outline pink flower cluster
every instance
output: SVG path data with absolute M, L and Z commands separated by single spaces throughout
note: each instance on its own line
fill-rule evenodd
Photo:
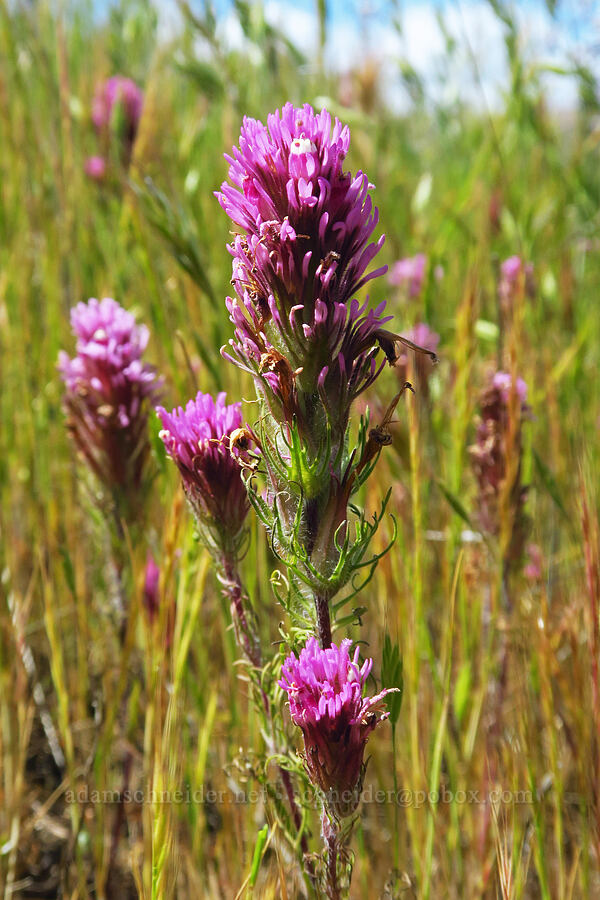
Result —
M 71 326 L 77 339 L 75 356 L 71 358 L 63 350 L 59 355 L 58 367 L 66 387 L 64 402 L 68 415 L 68 424 L 77 445 L 92 469 L 106 486 L 135 492 L 140 486 L 149 448 L 147 432 L 148 407 L 156 396 L 160 383 L 153 367 L 143 362 L 142 357 L 148 343 L 149 333 L 145 326 L 137 326 L 133 316 L 110 297 L 99 300 L 92 298 L 86 303 L 79 303 L 71 312 Z
M 512 441 L 509 446 L 512 381 L 511 373 L 497 372 L 493 377 L 489 386 L 482 394 L 480 400 L 480 412 L 475 443 L 468 449 L 479 489 L 477 501 L 479 523 L 483 530 L 491 535 L 499 535 L 501 526 L 499 502 L 503 490 L 509 490 L 509 505 L 513 519 L 511 544 L 508 550 L 510 563 L 516 563 L 522 557 L 526 533 L 526 522 L 524 510 L 527 489 L 522 486 L 520 478 L 521 462 L 521 429 L 522 421 L 529 411 L 527 404 L 527 384 L 519 377 L 514 386 L 518 402 L 518 419 L 512 432 Z M 505 484 L 510 470 L 513 474 L 510 485 Z M 510 465 L 509 452 L 514 457 L 515 466 Z
M 427 261 L 427 257 L 422 252 L 412 257 L 408 257 L 398 260 L 392 267 L 389 273 L 388 278 L 390 285 L 401 288 L 407 295 L 411 299 L 418 297 L 421 292 L 424 283 Z
M 85 167 L 86 174 L 95 181 L 104 180 L 108 166 L 106 156 L 110 154 L 111 144 L 115 141 L 120 158 L 126 168 L 129 163 L 142 112 L 144 97 L 143 93 L 134 81 L 121 75 L 115 75 L 104 82 L 98 89 L 93 100 L 91 118 L 103 151 L 105 155 L 95 155 L 88 158 Z
M 92 121 L 98 133 L 102 133 L 111 126 L 114 116 L 118 111 L 122 116 L 122 126 L 126 136 L 129 140 L 133 141 L 141 116 L 143 104 L 143 93 L 134 81 L 121 75 L 117 75 L 108 79 L 98 90 L 93 101 L 92 112 Z
M 500 270 L 500 278 L 498 286 L 498 290 L 501 306 L 506 310 L 510 308 L 520 287 L 521 282 L 526 293 L 531 296 L 534 292 L 533 273 L 533 264 L 524 262 L 518 255 L 513 255 L 501 263 Z
M 365 283 L 386 271 L 386 267 L 368 271 L 384 240 L 370 241 L 379 218 L 369 193 L 372 186 L 365 174 L 343 171 L 350 140 L 349 129 L 324 110 L 317 114 L 309 105 L 298 108 L 289 103 L 267 119 L 267 126 L 253 119 L 244 118 L 239 144 L 229 157 L 229 183 L 223 183 L 218 201 L 242 233 L 237 235 L 231 247 L 236 298 L 227 298 L 228 309 L 235 328 L 235 340 L 231 341 L 233 360 L 251 372 L 278 408 L 273 409 L 278 418 L 302 422 L 305 411 L 297 393 L 313 396 L 318 393 L 341 433 L 345 428 L 349 403 L 377 376 L 378 331 L 387 319 L 382 318 L 384 303 L 371 312 L 352 297 Z
M 312 782 L 326 794 L 331 809 L 339 816 L 349 815 L 357 806 L 362 783 L 364 750 L 370 733 L 389 715 L 383 708 L 383 700 L 391 690 L 385 690 L 371 698 L 363 696 L 364 687 L 373 667 L 373 659 L 368 659 L 359 667 L 359 647 L 355 648 L 352 659 L 349 652 L 353 642 L 345 638 L 339 646 L 333 644 L 324 650 L 320 648 L 315 638 L 310 638 L 298 656 L 291 652 L 283 664 L 279 685 L 287 693 L 291 717 L 294 723 L 301 728 L 304 738 L 304 761 Z
M 531 543 L 526 547 L 527 562 L 523 569 L 523 573 L 528 580 L 532 582 L 538 582 L 542 580 L 544 571 L 544 560 L 541 548 L 537 544 Z
M 502 372 L 497 372 L 493 377 L 491 386 L 499 391 L 504 405 L 507 406 L 512 388 L 512 377 L 510 373 Z M 517 377 L 515 387 L 516 392 L 521 404 L 525 405 L 527 401 L 528 388 L 523 378 Z
M 107 168 L 107 164 L 105 158 L 101 156 L 95 155 L 87 158 L 85 165 L 85 173 L 91 179 L 99 182 L 103 180 L 106 174 Z
M 146 563 L 142 596 L 142 600 L 143 606 L 151 622 L 155 621 L 159 613 L 160 599 L 159 585 L 160 579 L 160 570 L 152 554 L 148 551 Z
M 225 392 L 220 393 L 215 401 L 211 395 L 199 392 L 194 400 L 190 400 L 184 408 L 178 407 L 169 413 L 161 406 L 156 410 L 163 427 L 160 435 L 168 454 L 178 467 L 186 494 L 199 524 L 219 534 L 219 546 L 233 546 L 238 539 L 249 509 L 247 493 L 241 474 L 241 464 L 246 458 L 246 451 L 236 449 L 235 441 L 236 433 L 243 427 L 241 403 L 226 404 Z

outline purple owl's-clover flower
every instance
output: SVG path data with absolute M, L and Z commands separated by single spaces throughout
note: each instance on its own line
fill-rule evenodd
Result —
M 243 589 L 237 567 L 237 559 L 244 535 L 244 525 L 250 506 L 241 468 L 251 463 L 248 447 L 250 432 L 243 426 L 241 403 L 226 404 L 226 395 L 221 391 L 215 401 L 211 395 L 198 392 L 196 399 L 170 412 L 159 406 L 156 410 L 163 426 L 160 436 L 168 454 L 178 467 L 185 492 L 198 526 L 199 535 L 210 551 L 218 566 L 220 579 L 229 601 L 237 640 L 252 664 L 258 668 L 261 664 L 261 650 L 251 607 Z
M 512 517 L 511 539 L 506 561 L 514 564 L 522 558 L 527 526 L 524 510 L 527 488 L 522 486 L 520 477 L 521 465 L 521 423 L 531 413 L 527 404 L 527 384 L 519 377 L 514 385 L 517 403 L 518 422 L 511 430 L 510 418 L 512 414 L 513 380 L 510 373 L 496 372 L 488 388 L 483 391 L 479 401 L 480 413 L 476 435 L 476 441 L 469 449 L 473 470 L 477 480 L 479 490 L 477 502 L 480 526 L 488 534 L 498 536 L 501 530 L 500 511 L 500 501 L 503 491 L 508 490 L 508 503 Z M 510 474 L 512 480 L 510 486 L 505 483 Z M 509 437 L 512 433 L 511 443 L 509 447 Z M 509 460 L 509 452 L 513 458 Z
M 370 280 L 386 271 L 386 267 L 367 271 L 385 238 L 369 243 L 379 218 L 368 191 L 373 187 L 361 171 L 354 176 L 342 169 L 350 141 L 349 129 L 324 110 L 316 114 L 309 105 L 297 109 L 290 103 L 268 117 L 267 126 L 253 119 L 244 118 L 239 144 L 228 158 L 230 183 L 224 183 L 217 199 L 240 231 L 229 248 L 233 258 L 233 283 L 237 296 L 226 301 L 235 330 L 230 359 L 252 372 L 277 419 L 310 424 L 315 395 L 319 394 L 331 421 L 343 433 L 350 403 L 377 375 L 382 366 L 375 359 L 378 347 L 378 332 L 389 319 L 383 318 L 384 304 L 371 311 L 352 296 Z
M 152 554 L 148 551 L 146 562 L 142 598 L 143 606 L 151 622 L 155 621 L 159 613 L 160 599 L 159 585 L 160 579 L 160 570 Z
M 480 411 L 476 443 L 470 447 L 469 451 L 480 488 L 483 494 L 497 496 L 506 473 L 507 464 L 506 455 L 506 441 L 509 425 L 509 413 L 512 388 L 512 378 L 510 373 L 499 372 L 494 375 L 488 388 L 483 391 L 479 401 Z M 520 408 L 520 418 L 526 412 L 527 386 L 522 379 L 518 378 L 515 386 Z M 493 533 L 497 530 L 496 523 L 488 522 L 485 529 Z
M 389 714 L 383 708 L 384 699 L 391 689 L 385 690 L 371 698 L 363 696 L 364 687 L 374 661 L 368 658 L 359 668 L 359 649 L 350 657 L 351 640 L 343 639 L 339 647 L 334 644 L 322 650 L 314 637 L 309 639 L 297 658 L 292 652 L 282 665 L 280 687 L 287 692 L 291 719 L 302 730 L 304 738 L 304 760 L 311 782 L 325 794 L 329 808 L 338 818 L 350 815 L 358 805 L 364 770 L 363 760 L 365 747 L 370 734 Z
M 98 89 L 93 100 L 91 118 L 97 134 L 105 152 L 109 152 L 111 139 L 114 135 L 119 143 L 119 153 L 124 165 L 128 165 L 142 113 L 144 94 L 134 81 L 121 75 L 115 75 L 104 82 Z M 92 177 L 98 177 L 90 173 Z
M 93 155 L 86 160 L 85 165 L 85 174 L 94 181 L 101 182 L 106 175 L 107 167 L 106 159 L 103 156 Z
M 238 541 L 249 509 L 249 503 L 240 468 L 246 459 L 246 452 L 235 448 L 235 436 L 243 427 L 241 403 L 226 404 L 225 392 L 220 393 L 215 401 L 211 395 L 198 392 L 196 398 L 188 402 L 185 408 L 179 407 L 170 412 L 159 406 L 156 410 L 163 427 L 160 435 L 168 454 L 177 465 L 189 503 L 201 529 L 207 530 L 221 548 L 233 548 Z
M 526 263 L 517 255 L 513 255 L 501 263 L 500 270 L 500 277 L 498 285 L 498 293 L 501 305 L 504 310 L 510 309 L 519 290 L 524 290 L 527 295 L 533 296 L 534 292 L 533 267 L 532 263 Z
M 149 450 L 147 427 L 149 406 L 156 397 L 160 382 L 153 367 L 143 362 L 142 357 L 149 339 L 148 328 L 136 325 L 133 315 L 111 298 L 93 299 L 74 307 L 71 313 L 72 330 L 77 339 L 75 356 L 71 359 L 64 351 L 59 354 L 58 367 L 65 385 L 64 403 L 68 417 L 68 424 L 76 444 L 91 468 L 109 490 L 119 491 L 133 499 L 141 486 Z
M 143 101 L 143 93 L 134 81 L 121 75 L 117 75 L 110 78 L 101 85 L 94 98 L 92 109 L 92 121 L 97 132 L 101 134 L 111 126 L 116 110 L 119 109 L 122 115 L 125 133 L 129 140 L 133 142 L 142 113 Z
M 526 547 L 527 563 L 524 567 L 523 572 L 524 576 L 531 582 L 537 582 L 542 581 L 544 569 L 544 560 L 541 548 L 537 544 L 531 543 Z
M 492 388 L 497 389 L 500 393 L 504 405 L 508 406 L 511 391 L 513 382 L 511 374 L 504 372 L 498 372 L 494 374 L 492 381 Z M 515 385 L 516 393 L 521 404 L 525 407 L 527 400 L 528 388 L 523 378 L 517 377 Z
M 426 254 L 420 253 L 413 257 L 409 257 L 398 260 L 392 267 L 389 273 L 388 278 L 390 285 L 403 289 L 411 299 L 418 297 L 421 292 L 424 283 L 427 261 Z
M 147 553 L 141 600 L 150 627 L 155 633 L 157 638 L 164 649 L 170 648 L 172 642 L 175 623 L 176 605 L 174 597 L 169 600 L 168 592 L 161 591 L 160 578 L 160 569 L 151 552 Z M 156 632 L 156 626 L 160 626 L 160 631 Z M 167 608 L 162 609 L 164 603 Z

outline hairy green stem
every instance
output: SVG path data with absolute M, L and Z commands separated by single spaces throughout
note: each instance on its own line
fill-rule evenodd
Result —
M 338 863 L 342 854 L 343 845 L 340 841 L 340 833 L 339 822 L 331 820 L 324 808 L 322 816 L 322 825 L 324 842 L 325 846 L 323 879 L 322 888 L 328 900 L 343 900 L 347 895 L 348 884 L 340 884 Z
M 262 656 L 259 639 L 252 621 L 247 597 L 245 597 L 243 588 L 238 570 L 234 560 L 229 556 L 225 556 L 222 560 L 222 574 L 220 578 L 224 591 L 230 602 L 231 611 L 237 642 L 248 660 L 257 668 L 262 667 Z
M 230 605 L 237 643 L 249 662 L 257 669 L 261 669 L 263 664 L 262 650 L 259 637 L 251 617 L 249 602 L 244 590 L 236 562 L 231 556 L 225 556 L 221 561 L 222 573 L 220 577 L 224 592 L 230 601 Z M 302 827 L 302 816 L 295 798 L 290 773 L 285 769 L 279 766 L 279 773 L 287 797 L 294 826 L 299 833 Z M 274 744 L 273 709 L 269 698 L 263 687 L 259 686 L 260 697 L 270 729 L 270 741 Z M 308 842 L 304 832 L 300 839 L 300 846 L 304 857 L 308 852 Z M 307 869 L 309 876 L 313 875 L 312 869 L 309 865 Z
M 325 595 L 315 593 L 315 600 L 317 619 L 317 624 L 318 636 L 321 647 L 325 649 L 331 646 L 332 641 L 331 622 L 329 604 L 329 598 Z
M 341 900 L 341 895 L 337 875 L 337 859 L 338 855 L 337 836 L 332 830 L 326 841 L 327 851 L 327 895 L 330 900 Z

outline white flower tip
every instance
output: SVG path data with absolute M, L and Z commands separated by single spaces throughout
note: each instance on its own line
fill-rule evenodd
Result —
M 307 153 L 316 152 L 317 149 L 315 144 L 308 138 L 297 138 L 292 141 L 290 149 L 290 155 L 299 155 Z

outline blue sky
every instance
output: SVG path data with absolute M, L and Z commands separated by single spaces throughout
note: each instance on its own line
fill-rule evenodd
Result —
M 475 4 L 469 0 L 327 0 L 328 19 L 330 23 L 338 23 L 348 19 L 349 15 L 357 18 L 362 11 L 380 16 L 382 20 L 390 20 L 399 12 L 409 12 L 416 9 L 446 12 L 452 8 L 456 10 L 467 9 Z M 583 30 L 589 23 L 590 18 L 600 14 L 600 3 L 595 0 L 557 0 L 553 5 L 541 0 L 503 0 L 505 6 L 522 15 L 537 13 L 547 15 L 549 6 L 554 5 L 554 17 L 558 27 L 568 29 L 574 37 L 581 36 Z M 279 5 L 313 14 L 316 7 L 316 0 L 295 0 L 287 3 L 283 0 L 279 0 Z M 233 0 L 214 0 L 214 6 L 220 15 L 226 15 L 233 7 Z M 488 5 L 484 0 L 477 5 Z
M 342 73 L 369 56 L 380 65 L 383 83 L 390 105 L 400 108 L 409 101 L 399 88 L 398 62 L 407 62 L 418 72 L 431 96 L 450 100 L 458 94 L 476 105 L 493 107 L 501 102 L 502 92 L 507 84 L 507 68 L 504 44 L 504 27 L 486 0 L 365 0 L 327 0 L 328 24 L 325 62 L 332 69 Z M 517 18 L 523 55 L 530 62 L 547 66 L 572 67 L 574 59 L 586 62 L 600 75 L 600 55 L 598 46 L 592 53 L 593 42 L 600 43 L 600 0 L 557 0 L 553 17 L 545 0 L 504 1 Z M 261 0 L 267 20 L 281 29 L 310 59 L 317 45 L 318 31 L 315 0 Z M 575 80 L 548 74 L 544 76 L 550 104 L 559 109 L 570 109 L 576 101 Z M 245 41 L 229 0 L 213 0 L 217 10 L 222 38 L 232 46 L 239 46 Z M 179 16 L 175 0 L 156 0 L 165 37 L 177 28 Z M 451 69 L 440 78 L 441 65 L 445 55 L 445 41 L 437 17 L 442 16 L 446 29 L 456 42 L 457 50 Z M 201 8 L 197 0 L 190 0 L 191 7 Z
M 400 107 L 407 99 L 397 88 L 398 60 L 407 61 L 422 77 L 429 92 L 435 96 L 445 93 L 447 100 L 459 93 L 475 104 L 492 107 L 500 102 L 503 88 L 507 83 L 507 69 L 504 45 L 504 27 L 486 0 L 431 0 L 427 2 L 382 0 L 328 0 L 328 37 L 325 59 L 330 68 L 343 72 L 367 55 L 379 62 L 391 104 Z M 570 66 L 574 57 L 581 59 L 585 54 L 582 46 L 594 31 L 600 35 L 600 0 L 558 0 L 554 18 L 543 0 L 520 0 L 509 5 L 518 21 L 522 47 L 526 59 L 551 66 Z M 280 28 L 310 57 L 317 43 L 316 0 L 263 0 L 266 18 Z M 546 78 L 550 103 L 557 108 L 571 108 L 576 98 L 575 82 L 548 74 Z M 228 0 L 217 0 L 224 35 L 234 44 L 242 39 Z M 445 55 L 445 42 L 438 23 L 437 15 L 442 16 L 446 27 L 457 43 L 457 53 L 451 69 L 440 78 L 441 62 Z M 477 78 L 474 71 L 474 59 L 477 66 Z

